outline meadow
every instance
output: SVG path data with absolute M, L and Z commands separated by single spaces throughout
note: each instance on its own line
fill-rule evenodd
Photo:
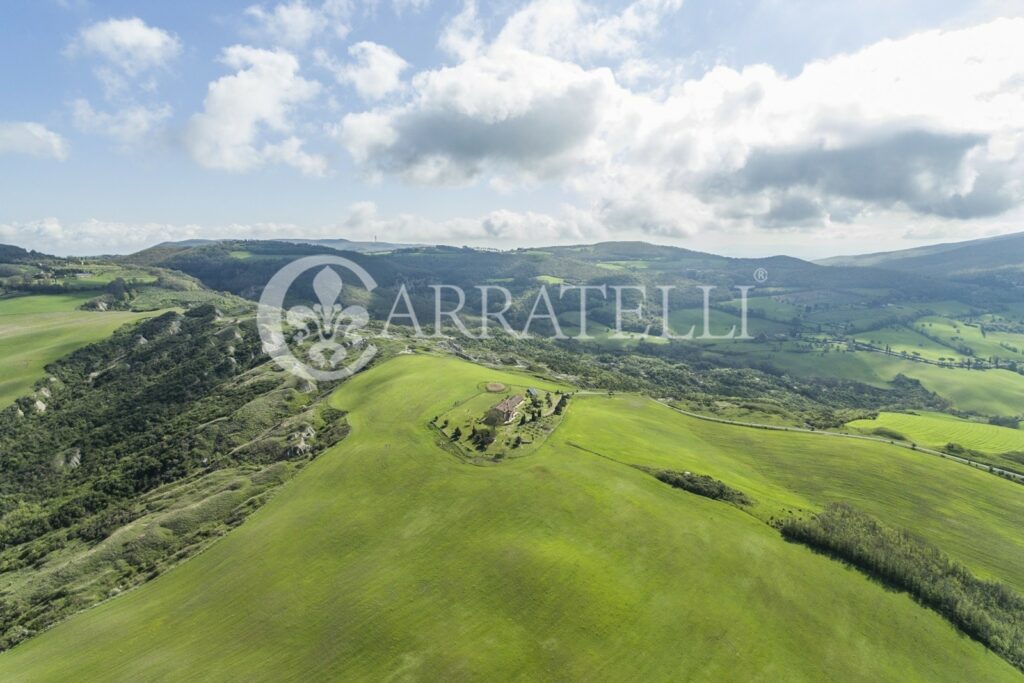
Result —
M 3 372 L 0 376 L 0 407 L 29 392 L 35 382 L 43 376 L 46 365 L 78 348 L 107 337 L 121 325 L 153 314 L 117 311 L 103 312 L 77 310 L 84 302 L 93 297 L 95 293 L 19 296 L 0 299 L 0 356 L 3 360 Z
M 971 370 L 960 368 L 948 368 L 867 351 L 832 350 L 827 352 L 820 350 L 809 351 L 789 343 L 774 344 L 737 344 L 729 348 L 730 353 L 738 354 L 744 362 L 760 361 L 788 373 L 802 377 L 830 377 L 860 381 L 870 385 L 882 387 L 900 374 L 919 380 L 925 388 L 949 400 L 953 408 L 986 416 L 1018 416 L 1024 413 L 1024 376 L 1008 370 Z
M 306 467 L 263 508 L 207 551 L 136 590 L 77 616 L 0 656 L 0 680 L 389 679 L 569 678 L 598 680 L 707 678 L 813 680 L 1019 680 L 1020 673 L 904 594 L 888 590 L 847 566 L 783 540 L 763 517 L 847 498 L 888 522 L 922 534 L 982 574 L 1023 586 L 1017 523 L 1024 513 L 1018 488 L 986 473 L 892 447 L 813 435 L 770 433 L 689 419 L 654 401 L 634 396 L 579 395 L 561 425 L 535 455 L 487 468 L 464 464 L 439 447 L 428 423 L 488 382 L 556 388 L 540 379 L 426 355 L 401 355 L 351 379 L 332 396 L 333 407 L 346 411 L 352 434 Z M 672 488 L 624 463 L 694 469 L 742 490 L 755 500 L 754 514 Z
M 944 362 L 950 359 L 960 360 L 966 357 L 963 353 L 933 340 L 922 334 L 914 329 L 906 327 L 889 327 L 853 335 L 858 342 L 865 342 L 882 349 L 888 348 L 893 353 L 916 356 L 930 360 Z
M 954 416 L 941 413 L 910 414 L 883 412 L 876 419 L 854 421 L 846 425 L 853 431 L 868 434 L 874 433 L 876 429 L 884 429 L 899 433 L 908 440 L 933 449 L 941 449 L 951 442 L 969 449 L 991 454 L 999 454 L 1013 452 L 1024 453 L 1024 430 L 961 419 Z
M 981 326 L 947 318 L 930 316 L 915 321 L 916 328 L 940 339 L 954 347 L 963 346 L 971 349 L 976 356 L 985 359 L 993 357 L 1011 361 L 1020 361 L 1024 360 L 1021 350 L 1024 346 L 1024 336 L 1014 334 L 983 331 Z

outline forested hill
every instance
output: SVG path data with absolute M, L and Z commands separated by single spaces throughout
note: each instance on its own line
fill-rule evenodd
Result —
M 984 274 L 992 275 L 1007 271 L 1021 272 L 1024 268 L 1024 232 L 983 239 L 932 245 L 906 250 L 850 256 L 842 256 L 821 260 L 819 264 L 833 266 L 872 267 L 938 276 L 980 277 Z
M 851 290 L 866 301 L 904 301 L 957 300 L 969 303 L 998 301 L 1008 296 L 1005 292 L 923 274 L 885 269 L 823 266 L 787 256 L 760 258 L 735 258 L 637 242 L 620 242 L 504 251 L 448 247 L 420 247 L 373 254 L 334 250 L 322 244 L 299 244 L 281 241 L 223 241 L 193 246 L 166 245 L 123 258 L 124 262 L 159 266 L 179 270 L 200 279 L 207 287 L 256 299 L 271 276 L 291 260 L 307 255 L 330 254 L 347 257 L 367 269 L 382 288 L 380 294 L 390 303 L 394 288 L 401 283 L 424 286 L 439 283 L 459 285 L 470 291 L 477 285 L 499 284 L 518 294 L 536 288 L 537 283 L 631 285 L 691 287 L 693 297 L 700 297 L 696 285 L 713 285 L 720 289 L 715 296 L 725 296 L 724 290 L 744 285 L 791 290 Z M 765 275 L 766 281 L 755 280 L 757 271 Z

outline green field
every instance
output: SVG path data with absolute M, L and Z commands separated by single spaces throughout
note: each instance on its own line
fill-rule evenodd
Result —
M 346 412 L 353 433 L 307 467 L 249 520 L 201 555 L 127 595 L 113 599 L 0 656 L 0 680 L 114 680 L 535 679 L 1019 680 L 1019 673 L 906 595 L 883 588 L 849 567 L 787 542 L 759 518 L 785 508 L 815 507 L 829 500 L 848 499 L 891 524 L 912 528 L 982 574 L 1024 586 L 1019 521 L 1024 515 L 1024 499 L 1014 484 L 950 462 L 882 445 L 820 436 L 750 430 L 687 418 L 646 398 L 590 396 L 574 398 L 562 424 L 535 455 L 488 468 L 465 465 L 437 446 L 428 420 L 477 392 L 481 382 L 550 387 L 539 380 L 436 357 L 404 355 L 346 381 L 331 400 Z M 617 461 L 701 470 L 742 489 L 757 500 L 755 514 L 679 491 Z
M 34 295 L 0 299 L 0 355 L 3 371 L 0 375 L 0 407 L 29 392 L 34 382 L 42 377 L 47 364 L 81 347 L 106 337 L 123 324 L 153 314 L 149 313 L 79 311 L 78 307 L 94 295 L 84 294 Z
M 994 357 L 1014 361 L 1024 360 L 1021 350 L 1024 349 L 1024 336 L 1015 334 L 995 332 L 983 332 L 981 326 L 941 317 L 924 317 L 915 322 L 915 327 L 941 339 L 953 346 L 965 346 L 973 350 L 976 356 L 983 359 Z
M 856 334 L 854 338 L 860 342 L 866 342 L 876 347 L 884 349 L 888 347 L 892 352 L 923 358 L 934 361 L 945 361 L 949 359 L 962 360 L 965 356 L 959 352 L 935 341 L 908 327 L 889 327 Z
M 803 308 L 794 304 L 785 301 L 785 297 L 779 296 L 760 296 L 748 298 L 748 311 L 752 314 L 778 321 L 788 321 L 799 316 L 803 313 Z M 724 306 L 739 311 L 743 305 L 739 299 L 725 302 Z
M 951 401 L 954 408 L 983 415 L 1017 416 L 1024 413 L 1024 376 L 1007 370 L 970 370 L 959 368 L 949 368 L 887 356 L 883 353 L 834 351 L 827 352 L 798 350 L 791 344 L 782 344 L 777 351 L 769 345 L 748 344 L 731 346 L 731 353 L 742 353 L 748 362 L 760 360 L 788 373 L 802 377 L 831 377 L 858 381 L 881 387 L 900 374 L 919 380 L 924 387 Z
M 967 448 L 992 454 L 1015 452 L 1024 453 L 1024 430 L 998 426 L 965 420 L 949 415 L 938 413 L 907 414 L 883 412 L 875 420 L 858 420 L 847 424 L 852 430 L 863 433 L 871 433 L 880 428 L 892 430 L 901 434 L 909 440 L 927 447 L 939 449 L 952 442 Z
M 752 512 L 764 520 L 790 510 L 816 509 L 831 501 L 845 500 L 894 525 L 912 530 L 963 562 L 980 575 L 1005 581 L 1024 591 L 1024 568 L 1018 559 L 1024 555 L 1024 540 L 1018 532 L 1018 520 L 1024 517 L 1024 500 L 1019 485 L 938 457 L 876 443 L 818 434 L 791 433 L 730 426 L 683 416 L 644 397 L 581 397 L 551 441 L 571 443 L 628 463 L 709 474 L 752 495 L 757 502 Z

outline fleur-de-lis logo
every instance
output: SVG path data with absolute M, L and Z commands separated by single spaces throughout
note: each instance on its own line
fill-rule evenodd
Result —
M 359 333 L 370 322 L 367 310 L 361 305 L 344 305 L 342 299 L 345 283 L 332 266 L 340 266 L 355 273 L 368 292 L 376 287 L 375 281 L 363 268 L 348 259 L 334 256 L 314 256 L 300 259 L 282 268 L 266 286 L 260 300 L 257 319 L 264 348 L 280 366 L 302 377 L 323 380 L 338 379 L 349 375 L 366 365 L 377 351 Z M 317 302 L 311 306 L 295 305 L 284 311 L 284 301 L 289 288 L 302 273 L 323 265 L 313 280 L 313 289 Z M 307 363 L 296 358 L 295 349 L 301 349 L 300 355 L 306 358 Z M 356 358 L 343 365 L 355 352 L 359 352 Z
M 315 341 L 308 351 L 308 355 L 319 367 L 333 369 L 348 356 L 348 352 L 341 340 L 358 347 L 363 338 L 352 332 L 366 326 L 370 319 L 364 306 L 353 305 L 343 308 L 340 299 L 344 285 L 342 280 L 332 268 L 326 266 L 314 277 L 313 288 L 319 302 L 313 305 L 312 309 L 303 305 L 294 306 L 287 311 L 286 318 L 288 325 L 296 330 L 291 339 L 296 343 L 303 343 L 315 336 Z

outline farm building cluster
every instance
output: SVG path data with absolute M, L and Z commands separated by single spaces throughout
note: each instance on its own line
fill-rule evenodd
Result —
M 554 428 L 568 403 L 569 395 L 558 391 L 554 394 L 531 387 L 521 391 L 508 393 L 496 402 L 485 393 L 452 411 L 439 425 L 435 417 L 435 425 L 454 443 L 480 453 L 486 452 L 493 460 L 500 460 L 514 451 L 519 455 L 544 439 Z M 506 391 L 504 385 L 488 386 L 488 392 Z

